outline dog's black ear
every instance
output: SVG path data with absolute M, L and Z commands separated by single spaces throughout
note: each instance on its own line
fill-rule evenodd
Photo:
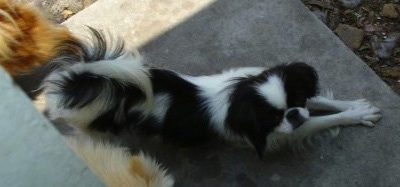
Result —
M 267 140 L 266 139 L 266 135 L 256 134 L 248 134 L 247 137 L 255 149 L 260 159 L 264 158 L 263 157 L 264 152 L 265 152 Z
M 271 126 L 270 117 L 271 116 L 267 116 L 262 112 L 267 111 L 254 105 L 250 105 L 242 103 L 241 105 L 237 106 L 231 106 L 228 113 L 227 122 L 230 130 L 234 133 L 242 137 L 247 139 L 252 145 L 255 149 L 260 158 L 262 158 L 266 147 L 267 141 L 266 139 L 268 134 L 273 131 L 274 126 Z
M 253 105 L 252 107 L 244 105 L 240 105 L 244 108 L 238 107 L 231 107 L 228 113 L 228 117 L 227 119 L 228 125 L 230 129 L 234 133 L 242 137 L 247 139 L 252 145 L 255 149 L 260 158 L 262 158 L 267 145 L 267 141 L 266 139 L 268 134 L 273 131 L 274 126 L 271 126 L 270 117 L 259 111 L 264 111 L 256 107 Z
M 265 98 L 260 95 L 258 90 L 256 90 L 256 86 L 260 84 L 262 76 L 257 77 L 251 77 L 247 79 L 238 80 L 230 97 L 230 101 L 231 105 L 229 107 L 226 119 L 227 128 L 235 134 L 247 139 L 253 145 L 261 159 L 262 157 L 267 145 L 267 135 L 274 131 L 275 127 L 279 125 L 283 116 L 284 111 L 272 106 Z
M 316 96 L 318 92 L 318 75 L 316 71 L 312 66 L 302 63 L 296 62 L 298 63 L 292 63 L 284 67 L 283 75 L 284 79 L 285 86 L 285 90 L 287 94 L 287 103 L 288 107 L 304 107 L 307 99 Z
M 274 110 L 270 107 L 266 106 L 262 103 L 258 102 L 251 102 L 252 98 L 243 100 L 245 102 L 233 102 L 231 106 L 228 111 L 228 115 L 226 121 L 230 130 L 235 134 L 247 139 L 252 145 L 261 159 L 266 148 L 267 142 L 266 138 L 268 134 L 272 132 L 274 128 L 278 125 L 280 120 L 275 123 L 274 116 L 280 116 L 284 114 Z

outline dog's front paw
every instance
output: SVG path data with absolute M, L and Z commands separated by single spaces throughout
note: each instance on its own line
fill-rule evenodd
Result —
M 353 124 L 361 124 L 366 126 L 373 127 L 377 121 L 379 121 L 382 116 L 380 112 L 382 111 L 378 108 L 374 106 L 368 101 L 364 99 L 360 100 L 352 101 L 353 105 L 347 110 L 343 112 L 344 116 L 345 116 L 346 124 L 352 125 Z
M 347 109 L 362 107 L 374 107 L 374 106 L 371 102 L 366 99 L 357 99 L 359 100 L 347 101 L 346 100 L 347 104 Z

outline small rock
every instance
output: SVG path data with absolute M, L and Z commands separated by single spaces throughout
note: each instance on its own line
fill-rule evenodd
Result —
M 361 2 L 361 0 L 339 0 L 344 7 L 349 8 L 354 8 L 358 6 Z
M 389 18 L 396 18 L 400 15 L 399 14 L 396 10 L 396 5 L 391 3 L 389 4 L 384 4 L 381 12 L 380 13 L 381 16 Z
M 364 33 L 363 30 L 356 28 L 346 24 L 339 24 L 339 25 L 335 30 L 335 31 L 341 40 L 349 47 L 353 49 L 355 49 L 359 48 L 364 37 Z
M 400 67 L 399 67 L 393 66 L 395 67 L 388 67 L 382 68 L 379 70 L 382 75 L 386 77 L 393 78 L 391 79 L 399 80 L 400 78 Z
M 392 34 L 382 39 L 374 35 L 371 40 L 371 44 L 374 52 L 380 59 L 386 59 L 391 58 L 395 47 L 397 47 L 396 43 L 397 43 L 398 38 L 399 37 L 394 34 Z
M 75 13 L 67 8 L 65 8 L 62 12 L 61 10 L 61 15 L 62 15 L 64 20 L 65 20 L 75 14 Z
M 376 31 L 375 26 L 371 24 L 368 24 L 364 26 L 364 30 L 367 32 L 372 32 Z

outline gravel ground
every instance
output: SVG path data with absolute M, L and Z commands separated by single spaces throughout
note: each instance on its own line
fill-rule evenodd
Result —
M 302 0 L 305 5 L 307 5 L 312 12 L 341 38 L 344 43 L 379 75 L 396 93 L 400 95 L 400 7 L 399 0 L 309 0 Z
M 34 5 L 44 12 L 42 13 L 46 16 L 51 20 L 52 20 L 57 23 L 61 23 L 76 13 L 82 10 L 97 0 L 18 0 L 16 1 L 22 2 L 26 2 Z

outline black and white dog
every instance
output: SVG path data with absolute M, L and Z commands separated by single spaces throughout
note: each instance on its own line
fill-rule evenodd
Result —
M 82 58 L 68 58 L 72 59 L 83 59 L 65 70 L 53 72 L 46 80 L 44 86 L 47 110 L 50 118 L 55 119 L 61 118 L 70 124 L 85 130 L 91 130 L 116 133 L 127 129 L 150 135 L 159 135 L 165 138 L 181 141 L 195 141 L 203 139 L 210 135 L 217 135 L 232 140 L 244 140 L 252 144 L 260 157 L 270 142 L 274 142 L 268 137 L 283 137 L 291 139 L 303 138 L 329 128 L 342 125 L 362 124 L 368 126 L 373 126 L 381 117 L 380 110 L 366 100 L 346 101 L 340 101 L 318 96 L 318 77 L 315 69 L 304 63 L 294 63 L 281 65 L 268 69 L 257 67 L 236 68 L 215 75 L 195 77 L 168 70 L 146 67 L 142 62 L 141 58 L 123 50 L 121 44 L 113 47 L 107 46 L 103 35 L 96 33 L 95 38 L 96 52 L 86 51 Z M 327 110 L 339 113 L 324 116 L 310 117 L 308 110 Z M 98 59 L 88 63 L 85 59 Z M 86 57 L 94 55 L 102 58 L 92 58 Z M 284 136 L 268 136 L 273 134 L 279 134 Z

